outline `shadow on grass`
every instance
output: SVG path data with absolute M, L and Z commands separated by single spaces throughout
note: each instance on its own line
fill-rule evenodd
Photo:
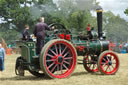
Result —
M 45 76 L 44 77 L 40 77 L 30 76 L 16 76 L 12 77 L 6 77 L 0 78 L 0 80 L 4 81 L 8 80 L 12 80 L 13 82 L 13 80 L 17 81 L 22 80 L 33 80 L 37 81 L 42 80 L 51 80 L 51 79 Z
M 72 74 L 72 76 L 76 76 L 85 75 L 101 75 L 102 77 L 102 74 L 98 72 L 90 73 L 92 72 L 76 72 Z
M 22 80 L 20 81 L 25 80 L 33 80 L 37 81 L 44 80 L 54 80 L 46 76 L 42 77 L 37 77 L 33 76 L 29 75 L 31 76 L 18 76 L 10 77 L 6 77 L 0 78 L 0 80 L 4 81 L 9 80 L 15 81 L 19 81 Z M 103 76 L 98 72 L 94 73 L 84 72 L 75 72 L 69 77 L 73 76 L 77 76 L 88 75 L 92 74 L 90 75 L 99 75 Z
M 87 72 L 75 72 L 70 76 L 76 76 L 87 75 L 89 73 Z

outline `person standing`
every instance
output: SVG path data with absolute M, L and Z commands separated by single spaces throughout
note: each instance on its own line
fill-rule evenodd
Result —
M 5 55 L 5 52 L 4 47 L 3 49 L 1 42 L 0 44 L 0 71 L 4 71 L 5 67 L 4 69 L 4 65 Z
M 25 40 L 29 40 L 30 39 L 30 35 L 28 31 L 29 29 L 29 25 L 25 25 L 25 28 L 22 34 L 23 36 L 23 38 L 21 39 Z
M 42 48 L 44 45 L 44 40 L 46 32 L 46 30 L 50 30 L 50 29 L 46 23 L 44 23 L 44 17 L 41 17 L 40 20 L 40 22 L 35 25 L 35 28 L 33 32 L 34 35 L 37 39 L 37 44 L 36 42 L 37 49 L 36 50 L 37 54 L 40 54 L 40 52 Z

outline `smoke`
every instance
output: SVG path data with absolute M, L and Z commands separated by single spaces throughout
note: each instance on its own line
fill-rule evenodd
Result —
M 69 7 L 70 9 L 71 6 L 75 6 L 77 8 L 81 10 L 96 10 L 98 8 L 102 8 L 97 4 L 99 3 L 95 1 L 97 0 L 58 0 L 57 5 L 58 3 L 60 7 Z
M 52 15 L 52 12 L 53 14 L 56 10 L 54 6 L 49 3 L 41 5 L 34 4 L 34 5 L 30 7 L 30 11 L 33 17 L 36 19 L 40 17 L 44 14 L 47 13 L 51 15 Z
M 79 9 L 84 10 L 89 10 L 93 8 L 94 7 L 93 0 L 76 0 L 77 6 Z
M 92 11 L 93 9 L 94 11 L 98 8 L 100 8 L 99 4 L 98 6 L 96 0 L 53 0 L 53 3 L 52 4 L 50 3 L 45 4 L 41 5 L 34 4 L 34 5 L 30 7 L 30 11 L 33 17 L 36 19 L 43 15 L 43 14 L 47 13 L 53 16 L 53 14 L 57 11 L 61 10 L 62 15 L 66 15 L 63 17 L 69 16 L 69 15 L 73 8 L 87 11 L 90 10 Z

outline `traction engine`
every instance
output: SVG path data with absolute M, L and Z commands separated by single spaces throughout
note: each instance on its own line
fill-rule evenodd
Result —
M 100 74 L 109 75 L 115 74 L 118 70 L 119 66 L 119 60 L 118 55 L 114 52 L 109 50 L 109 44 L 110 42 L 103 36 L 102 27 L 102 9 L 97 9 L 97 18 L 98 28 L 98 32 L 97 32 L 93 29 L 90 30 L 87 35 L 82 35 L 73 34 L 71 31 L 67 30 L 65 26 L 61 24 L 52 24 L 48 26 L 52 27 L 53 26 L 57 28 L 51 31 L 47 32 L 47 35 L 44 41 L 45 44 L 41 51 L 40 55 L 36 55 L 36 42 L 34 41 L 17 41 L 17 46 L 19 46 L 21 50 L 21 56 L 17 58 L 16 64 L 15 71 L 17 75 L 24 75 L 24 70 L 28 70 L 33 75 L 38 77 L 47 76 L 50 78 L 65 78 L 72 74 L 77 64 L 83 64 L 83 66 L 87 72 L 91 72 L 92 73 L 100 71 L 102 73 Z M 81 60 L 76 59 L 80 56 L 83 56 L 83 59 Z

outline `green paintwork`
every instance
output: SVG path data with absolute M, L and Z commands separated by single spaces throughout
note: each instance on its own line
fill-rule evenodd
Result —
M 36 49 L 35 42 L 31 41 L 33 42 L 26 42 L 18 41 L 17 43 L 17 47 L 18 45 L 21 49 L 21 55 L 23 58 L 24 59 L 29 63 L 32 63 L 34 60 L 33 56 L 36 56 Z
M 78 55 L 79 56 L 84 56 L 90 54 L 98 55 L 103 51 L 104 51 L 102 47 L 103 45 L 101 44 L 105 43 L 104 45 L 107 47 L 110 44 L 106 43 L 107 41 L 103 40 L 103 43 L 102 42 L 102 41 L 98 39 L 97 33 L 94 31 L 93 30 L 92 35 L 93 39 L 87 40 L 82 40 L 78 38 L 79 36 L 75 34 L 70 33 L 72 34 L 70 34 L 71 40 L 69 40 L 74 46 L 76 48 L 79 46 L 83 46 L 85 48 L 82 51 L 78 49 L 76 49 Z M 39 55 L 36 55 L 36 42 L 32 41 L 17 41 L 17 46 L 19 46 L 21 50 L 21 56 L 26 62 L 24 63 L 28 63 L 28 67 L 33 70 L 38 70 L 36 69 L 40 70 L 39 57 Z M 58 34 L 54 34 L 52 31 L 50 34 L 49 32 L 49 35 L 45 37 L 44 42 L 45 44 L 51 40 L 60 38 L 58 36 Z M 107 50 L 109 49 L 104 49 Z
M 77 50 L 79 56 L 83 56 L 87 54 L 97 54 L 97 55 L 101 53 L 102 50 L 103 52 L 102 47 L 101 41 L 97 40 L 88 41 L 86 40 L 80 40 L 76 41 L 78 40 L 73 40 L 73 43 L 76 48 L 78 47 L 76 46 L 83 46 L 86 48 L 82 51 Z

